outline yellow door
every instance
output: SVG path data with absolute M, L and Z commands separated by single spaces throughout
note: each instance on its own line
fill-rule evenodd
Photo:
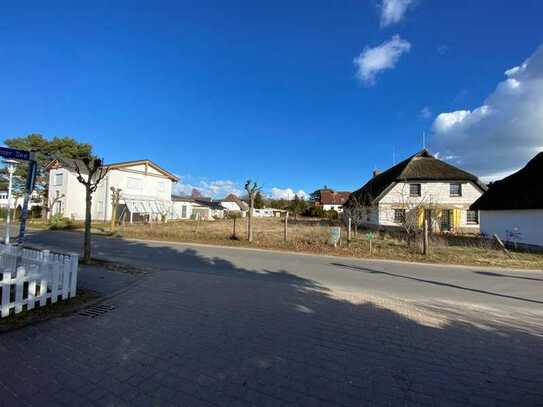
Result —
M 454 208 L 452 212 L 452 229 L 456 232 L 458 232 L 460 227 L 461 214 L 461 210 L 457 208 Z

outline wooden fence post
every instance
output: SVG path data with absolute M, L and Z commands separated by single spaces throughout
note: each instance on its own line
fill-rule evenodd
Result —
M 424 222 L 423 237 L 423 255 L 427 255 L 428 253 L 428 221 L 425 216 Z
M 9 310 L 11 281 L 12 277 L 11 272 L 2 272 L 2 296 L 0 299 L 0 317 L 3 318 L 9 316 Z
M 350 216 L 348 219 L 348 234 L 347 236 L 348 244 L 350 247 L 352 236 L 352 221 Z
M 15 294 L 15 313 L 19 313 L 22 312 L 23 292 L 25 272 L 25 266 L 19 266 L 16 270 Z
M 289 214 L 287 210 L 284 222 L 284 241 L 286 242 L 288 239 L 288 222 Z

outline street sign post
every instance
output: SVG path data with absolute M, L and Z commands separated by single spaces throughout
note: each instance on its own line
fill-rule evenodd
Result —
M 328 244 L 333 246 L 336 247 L 340 240 L 341 236 L 341 228 L 336 226 L 332 227 L 330 227 L 329 232 Z
M 31 153 L 29 151 L 0 147 L 0 156 L 5 158 L 8 159 L 21 160 L 28 161 L 31 159 L 30 156 Z
M 0 147 L 0 157 L 16 160 L 29 161 L 28 174 L 25 187 L 23 205 L 21 213 L 20 226 L 18 240 L 18 245 L 23 244 L 26 227 L 26 223 L 28 216 L 28 206 L 30 197 L 34 188 L 37 171 L 37 163 L 35 159 L 35 153 L 24 150 L 14 149 L 4 147 Z

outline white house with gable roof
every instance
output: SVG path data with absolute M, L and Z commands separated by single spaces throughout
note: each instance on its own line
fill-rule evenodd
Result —
M 151 221 L 158 220 L 170 213 L 172 205 L 171 193 L 173 183 L 178 181 L 177 177 L 150 160 L 138 160 L 105 165 L 108 172 L 93 195 L 92 210 L 93 221 L 109 221 L 112 217 L 112 192 L 110 188 L 121 189 L 120 205 L 117 209 L 117 218 L 128 222 L 137 221 Z M 54 215 L 59 214 L 63 216 L 77 220 L 85 219 L 85 188 L 77 179 L 76 167 L 82 170 L 86 166 L 81 162 L 69 159 L 52 161 L 46 168 L 49 172 L 49 190 L 48 195 L 49 203 L 53 206 L 50 213 Z

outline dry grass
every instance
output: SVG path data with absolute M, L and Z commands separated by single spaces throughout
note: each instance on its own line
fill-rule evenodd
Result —
M 233 227 L 233 220 L 227 219 L 210 222 L 189 220 L 157 225 L 128 225 L 117 228 L 122 237 L 169 241 L 190 242 L 273 249 L 320 254 L 366 258 L 370 256 L 366 230 L 356 235 L 348 246 L 345 238 L 337 248 L 328 245 L 327 241 L 330 223 L 309 220 L 289 223 L 288 242 L 283 241 L 283 221 L 279 219 L 257 218 L 254 225 L 254 241 L 251 245 L 246 239 L 247 219 L 236 219 L 237 239 L 232 239 Z M 535 253 L 515 252 L 512 259 L 496 248 L 492 242 L 474 237 L 435 237 L 432 241 L 430 255 L 424 256 L 409 249 L 405 242 L 386 233 L 374 233 L 372 258 L 391 259 L 436 263 L 523 268 L 543 269 L 543 254 Z M 342 237 L 346 237 L 346 231 L 343 227 Z

